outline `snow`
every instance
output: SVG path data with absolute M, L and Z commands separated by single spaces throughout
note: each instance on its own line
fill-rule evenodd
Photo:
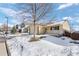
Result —
M 51 26 L 54 25 L 52 26 L 62 24 L 65 22 L 63 21 L 56 21 L 52 23 L 47 26 Z
M 32 36 L 33 35 L 28 35 L 26 36 L 22 36 L 13 38 L 9 40 L 7 40 L 7 43 L 10 50 L 12 56 L 67 56 L 71 55 L 76 56 L 74 55 L 79 55 L 79 45 L 77 44 L 71 43 L 69 42 L 74 41 L 70 38 L 66 37 L 62 37 L 58 38 L 53 36 L 45 35 L 46 37 L 39 40 L 40 41 L 28 42 Z M 39 37 L 43 35 L 37 35 Z
M 55 37 L 49 36 L 45 38 L 42 40 L 46 40 L 52 43 L 60 45 L 69 46 L 73 45 L 75 44 L 69 42 L 74 41 L 70 38 L 66 37 L 61 37 L 59 38 Z

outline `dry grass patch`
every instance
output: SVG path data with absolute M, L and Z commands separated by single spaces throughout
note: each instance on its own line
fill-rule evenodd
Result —
M 45 38 L 45 36 L 40 36 L 42 37 L 34 37 L 36 38 L 32 37 L 29 41 L 29 42 L 38 41 L 43 38 Z
M 34 37 L 36 38 L 32 37 L 29 41 L 29 42 L 38 41 L 39 41 L 40 38 L 38 37 Z

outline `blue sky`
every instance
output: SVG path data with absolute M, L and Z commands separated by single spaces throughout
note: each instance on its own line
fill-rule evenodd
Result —
M 60 4 L 59 3 L 54 3 L 52 7 L 53 7 L 53 13 L 50 14 L 51 17 L 53 17 L 54 14 L 56 20 L 63 20 L 66 19 L 69 20 L 69 22 L 72 28 L 75 30 L 78 30 L 79 31 L 79 4 L 78 3 L 75 4 L 76 3 L 72 4 L 71 2 L 69 5 L 68 3 L 63 3 L 63 4 L 60 3 Z M 21 22 L 17 20 L 15 17 L 15 14 L 17 14 L 19 11 L 21 11 L 21 9 L 19 9 L 19 6 L 16 6 L 16 4 L 13 3 L 13 4 L 0 4 L 0 24 L 6 23 L 6 18 L 5 18 L 6 15 L 8 17 L 8 20 L 9 20 L 9 24 L 11 27 L 13 25 Z M 48 21 L 49 21 L 49 18 Z M 18 7 L 18 8 L 17 8 Z M 20 19 L 20 18 L 19 18 Z

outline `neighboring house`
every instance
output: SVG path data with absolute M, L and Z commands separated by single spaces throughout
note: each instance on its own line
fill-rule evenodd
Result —
M 15 25 L 15 26 L 17 33 L 28 33 L 28 25 L 24 25 L 23 23 L 21 24 L 19 24 Z
M 7 32 L 7 30 L 9 34 L 10 33 L 12 28 L 12 27 L 5 25 L 7 24 L 2 24 L 0 27 L 0 31 L 3 32 Z
M 22 32 L 25 33 L 29 33 L 29 27 L 28 29 L 29 25 L 25 25 L 25 27 L 21 28 Z
M 68 21 L 66 20 L 63 21 L 55 22 L 48 24 L 47 24 L 46 28 L 48 29 L 46 29 L 48 34 L 61 34 L 65 31 L 71 32 L 70 31 L 70 26 Z
M 4 32 L 2 31 L 7 31 L 8 29 L 7 25 L 6 24 L 2 24 L 0 27 L 1 31 Z
M 16 33 L 21 33 L 22 32 L 21 28 L 22 30 L 20 23 L 18 26 L 18 24 L 14 26 L 16 29 Z

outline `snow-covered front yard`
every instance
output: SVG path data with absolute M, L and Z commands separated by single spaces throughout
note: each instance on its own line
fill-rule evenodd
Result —
M 7 40 L 7 43 L 10 50 L 12 56 L 66 56 L 75 55 L 79 55 L 79 44 L 69 43 L 72 42 L 74 41 L 70 39 L 72 38 L 62 37 L 58 38 L 53 36 L 49 36 L 49 35 L 44 38 L 40 39 L 39 41 L 29 42 L 28 42 L 32 36 L 30 35 L 26 35 L 28 36 L 23 36 L 17 37 Z

